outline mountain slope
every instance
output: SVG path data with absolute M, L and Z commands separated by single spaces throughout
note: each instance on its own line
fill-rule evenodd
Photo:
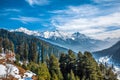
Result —
M 103 49 L 109 46 L 108 44 L 110 43 L 106 41 L 104 41 L 93 39 L 89 37 L 88 37 L 85 35 L 78 32 L 70 34 L 70 33 L 58 31 L 53 31 L 55 32 L 44 32 L 42 36 L 37 36 L 51 42 L 60 45 L 58 46 L 62 46 L 66 48 L 69 48 L 77 52 L 80 50 L 81 51 L 94 51 L 99 49 Z M 102 45 L 104 45 L 102 44 L 107 45 L 103 47 Z M 46 36 L 47 33 L 47 38 Z
M 30 50 L 31 43 L 35 42 L 34 43 L 37 45 L 35 46 L 41 48 L 36 50 L 38 51 L 36 52 L 40 52 L 40 54 L 42 50 L 43 53 L 42 54 L 46 55 L 45 56 L 53 54 L 52 53 L 58 57 L 59 55 L 59 53 L 63 52 L 67 52 L 67 49 L 57 46 L 42 40 L 37 38 L 34 36 L 28 35 L 22 32 L 10 32 L 6 30 L 2 29 L 0 29 L 0 36 L 4 41 L 4 39 L 8 39 L 13 42 L 14 46 L 15 53 L 18 53 L 17 50 L 20 46 L 21 44 L 21 48 L 22 46 L 23 48 L 25 43 L 28 44 L 28 48 L 30 48 L 27 50 Z
M 67 48 L 67 49 L 71 49 L 75 51 L 75 52 L 82 51 L 82 52 L 85 51 L 95 51 L 104 49 L 108 47 L 109 45 L 110 47 L 110 43 L 108 41 L 104 41 L 95 39 L 93 39 L 85 35 L 78 32 L 72 33 L 65 32 L 56 30 L 57 31 L 48 31 L 42 32 L 34 31 L 26 30 L 28 29 L 21 27 L 23 28 L 20 28 L 12 31 L 19 32 L 23 32 L 29 35 L 31 35 L 35 36 L 39 38 L 55 45 L 56 45 Z M 101 45 L 106 45 L 104 46 Z
M 96 57 L 100 57 L 107 56 L 111 57 L 111 60 L 117 64 L 120 64 L 120 42 L 119 40 L 116 44 L 109 48 L 105 49 L 101 51 L 98 51 L 93 53 Z

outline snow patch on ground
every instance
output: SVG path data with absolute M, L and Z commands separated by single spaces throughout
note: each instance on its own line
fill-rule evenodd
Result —
M 107 63 L 107 66 L 112 66 L 113 62 L 111 61 L 111 57 L 105 56 L 104 57 L 100 57 L 98 60 L 98 62 L 103 63 L 103 64 Z M 120 67 L 117 67 L 115 64 L 114 66 L 114 70 L 113 70 L 115 74 L 116 72 L 118 80 L 120 80 Z
M 5 66 L 0 64 L 0 77 L 5 77 L 6 73 L 6 67 Z
M 5 78 L 7 74 L 8 75 L 12 75 L 13 77 L 18 79 L 19 80 L 28 80 L 29 77 L 29 80 L 32 80 L 32 76 L 36 75 L 36 74 L 30 71 L 26 71 L 24 74 L 23 79 L 22 77 L 19 73 L 19 69 L 15 66 L 11 64 L 5 64 L 7 65 L 0 64 L 0 78 Z
M 108 63 L 110 61 L 111 57 L 106 56 L 104 57 L 100 57 L 98 61 L 102 63 Z
M 25 72 L 23 77 L 25 78 L 26 77 L 30 78 L 35 75 L 36 75 L 36 74 L 30 71 L 27 71 Z
M 6 64 L 7 69 L 8 73 L 9 74 L 13 76 L 18 79 L 22 77 L 19 75 L 19 69 L 15 66 L 11 64 Z
M 114 72 L 118 74 L 117 75 L 118 80 L 120 80 L 120 67 L 114 66 L 114 70 L 115 68 Z

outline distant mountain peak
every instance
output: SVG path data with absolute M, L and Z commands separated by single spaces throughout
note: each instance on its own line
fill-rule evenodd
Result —
M 76 32 L 72 34 L 72 37 L 79 39 L 79 38 L 84 39 L 85 37 L 85 39 L 89 38 L 89 37 L 85 35 L 80 33 L 81 32 Z
M 51 43 L 56 44 L 61 46 L 61 45 L 65 47 L 66 48 L 70 48 L 76 51 L 80 50 L 87 51 L 85 50 L 93 51 L 97 49 L 97 50 L 100 49 L 101 49 L 101 45 L 106 44 L 107 42 L 95 39 L 93 39 L 83 34 L 82 34 L 79 32 L 71 33 L 73 32 L 66 32 L 57 30 L 53 31 L 47 31 L 41 32 L 29 30 L 27 28 L 21 27 L 19 28 L 11 31 L 14 32 L 24 32 L 26 34 L 36 36 L 36 37 L 47 41 Z M 102 45 L 102 49 L 107 46 L 109 45 L 107 45 L 103 47 Z
M 37 31 L 28 30 L 27 28 L 21 27 L 20 28 L 13 30 L 10 31 L 13 32 L 22 32 L 29 35 L 40 36 L 40 33 Z
M 15 30 L 22 31 L 27 31 L 25 30 L 29 31 L 27 28 L 21 27 Z

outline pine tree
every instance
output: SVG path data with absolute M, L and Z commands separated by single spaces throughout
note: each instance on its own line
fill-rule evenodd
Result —
M 59 61 L 60 63 L 60 68 L 62 73 L 65 80 L 67 79 L 68 72 L 67 69 L 68 69 L 67 66 L 68 64 L 67 55 L 63 53 L 61 53 Z
M 69 75 L 68 73 L 68 79 L 66 80 L 76 80 L 75 76 L 72 70 L 71 71 Z
M 90 79 L 90 80 L 99 80 L 99 79 L 102 79 L 101 73 L 99 72 L 99 75 L 98 75 L 98 71 L 100 71 L 97 63 L 92 56 L 90 52 L 85 52 L 84 55 L 85 56 L 85 61 L 86 63 L 84 67 L 85 67 L 86 71 L 85 71 L 85 75 L 87 79 Z M 98 77 L 99 76 L 99 77 Z
M 73 51 L 72 50 L 68 50 L 67 61 L 68 59 L 67 64 L 68 62 L 67 67 L 68 70 L 67 70 L 69 74 L 72 69 L 73 71 L 74 66 L 76 62 L 76 57 Z
M 23 50 L 24 46 L 23 48 L 23 43 L 19 43 L 16 49 L 16 55 L 17 53 L 20 57 L 20 61 L 23 61 L 24 59 L 24 54 Z
M 80 80 L 80 79 L 77 75 L 75 78 L 76 80 Z
M 28 44 L 26 43 L 24 43 L 24 58 L 26 62 L 28 59 Z
M 58 79 L 59 80 L 63 80 L 63 77 L 59 67 L 59 63 L 57 58 L 52 54 L 50 57 L 49 68 L 50 73 L 55 73 L 57 75 Z M 52 75 L 51 77 L 53 77 Z
M 56 73 L 54 72 L 52 72 L 51 75 L 52 75 L 51 80 L 59 80 L 59 79 Z
M 0 36 L 0 53 L 2 53 L 2 42 L 3 40 Z
M 14 45 L 12 41 L 9 41 L 9 51 L 10 49 L 13 53 L 14 51 Z
M 7 38 L 6 37 L 3 41 L 3 45 L 4 51 L 8 49 L 9 51 L 9 39 Z
M 42 43 L 41 50 L 41 61 L 43 64 L 44 60 L 44 47 Z
M 37 63 L 37 58 L 38 60 L 37 55 L 37 46 L 35 42 L 33 42 L 34 40 L 31 42 L 30 49 L 30 60 L 31 60 L 36 63 Z
M 39 66 L 37 70 L 38 78 L 38 80 L 50 80 L 50 74 L 48 69 L 45 63 L 41 63 L 40 65 L 39 63 Z

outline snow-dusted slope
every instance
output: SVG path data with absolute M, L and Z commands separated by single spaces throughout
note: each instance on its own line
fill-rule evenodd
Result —
M 44 38 L 49 39 L 54 37 L 54 39 L 59 38 L 64 39 L 62 40 L 70 39 L 74 40 L 76 38 L 89 38 L 83 34 L 82 34 L 78 32 L 72 33 L 60 31 L 59 30 L 53 31 L 49 31 L 41 32 L 29 30 L 27 28 L 21 27 L 20 28 L 13 30 L 9 30 L 12 32 L 23 32 L 29 35 L 39 36 Z
M 0 78 L 5 78 L 7 76 L 5 75 L 10 75 L 19 80 L 26 80 L 27 77 L 28 79 L 28 77 L 32 79 L 32 76 L 36 75 L 36 74 L 30 71 L 26 71 L 23 76 L 19 74 L 19 70 L 15 65 L 11 64 L 5 64 L 7 65 L 0 64 Z
M 113 67 L 113 72 L 117 74 L 117 79 L 120 80 L 120 67 L 115 64 L 114 64 L 114 62 L 113 63 L 111 58 L 112 58 L 112 56 L 104 56 L 96 59 L 98 61 L 98 63 L 101 63 L 104 64 L 106 67 Z M 113 66 L 114 65 L 114 66 Z
M 33 31 L 26 29 L 28 28 L 21 27 L 20 28 L 13 30 L 9 30 L 12 32 L 23 32 L 29 35 L 41 36 L 39 35 L 41 34 L 37 31 Z
M 40 36 L 44 38 L 48 38 L 47 39 L 55 37 L 54 38 L 54 39 L 59 38 L 61 38 L 65 40 L 65 39 L 72 38 L 71 34 L 69 33 L 56 30 L 57 31 L 50 31 L 52 32 L 48 31 L 42 32 Z
M 73 50 L 77 52 L 80 50 L 81 51 L 94 51 L 106 48 L 107 47 L 108 47 L 107 43 L 108 42 L 104 41 L 93 39 L 85 35 L 78 32 L 72 33 L 60 31 L 59 30 L 53 31 L 46 31 L 44 32 L 32 31 L 22 27 L 21 28 L 14 30 L 11 31 L 22 32 L 23 32 L 29 35 L 33 35 L 39 38 L 47 41 L 52 43 L 53 44 L 58 44 L 58 46 L 63 46 L 63 47 L 68 49 L 68 48 Z M 100 46 L 102 45 L 104 44 L 104 46 Z
M 57 40 L 55 39 L 59 38 L 63 40 L 69 39 L 73 40 L 78 39 L 86 39 L 90 38 L 85 35 L 78 32 L 73 33 L 60 31 L 58 30 L 54 31 L 49 31 L 41 32 L 40 37 L 42 37 L 48 39 L 52 39 Z

